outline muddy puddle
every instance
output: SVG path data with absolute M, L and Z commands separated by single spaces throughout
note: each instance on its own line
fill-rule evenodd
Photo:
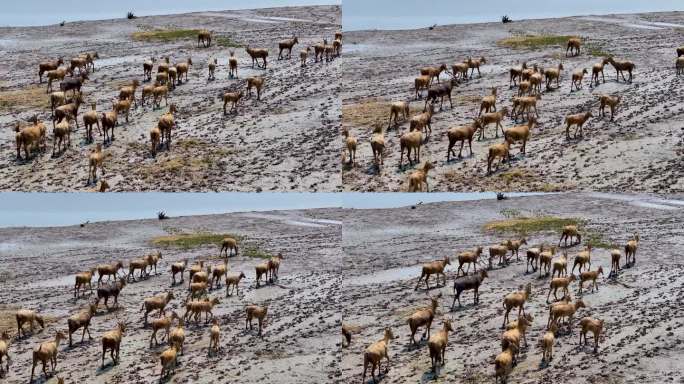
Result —
M 594 193 L 593 195 L 597 197 L 615 200 L 619 200 L 628 202 L 632 205 L 646 208 L 670 210 L 678 210 L 684 208 L 684 200 L 670 199 L 666 199 L 641 195 L 624 195 L 616 194 Z
M 54 278 L 32 282 L 28 285 L 32 287 L 45 288 L 51 288 L 64 287 L 66 286 L 74 288 L 76 273 L 71 275 L 66 275 Z
M 290 225 L 308 227 L 325 227 L 331 225 L 341 225 L 340 221 L 333 220 L 317 219 L 309 219 L 301 217 L 291 217 L 282 215 L 274 214 L 249 213 L 247 214 L 243 214 L 243 216 L 253 218 L 258 218 L 267 220 L 272 221 L 279 221 Z
M 142 63 L 149 57 L 144 57 L 140 55 L 129 55 L 131 56 L 108 57 L 96 60 L 96 69 L 99 67 L 108 67 L 120 65 L 125 63 L 128 64 L 136 64 L 140 66 L 142 72 Z
M 422 265 L 415 265 L 406 267 L 394 268 L 380 271 L 343 280 L 343 284 L 348 285 L 368 285 L 389 283 L 400 280 L 409 280 L 420 276 L 422 269 Z

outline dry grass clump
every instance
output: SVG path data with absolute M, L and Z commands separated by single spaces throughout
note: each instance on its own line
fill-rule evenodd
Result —
M 106 85 L 113 90 L 117 92 L 117 94 L 118 94 L 121 88 L 126 86 L 130 86 L 132 82 L 131 81 L 130 79 L 116 79 L 118 80 L 113 80 L 109 81 Z
M 544 192 L 561 192 L 570 187 L 560 184 L 548 183 L 544 183 L 539 187 L 539 191 Z
M 463 384 L 477 384 L 486 383 L 490 381 L 490 377 L 486 373 L 478 371 L 471 367 L 466 367 L 463 373 Z
M 260 350 L 254 351 L 254 355 L 260 358 L 274 360 L 279 359 L 283 359 L 288 357 L 295 356 L 289 352 L 285 349 L 280 348 L 278 349 Z
M 16 319 L 15 317 L 16 311 L 20 309 L 20 307 L 10 306 L 6 306 L 2 305 L 0 308 L 0 334 L 6 331 L 10 332 L 12 334 L 16 332 Z
M 21 89 L 1 91 L 0 94 L 0 110 L 32 109 L 40 109 L 49 107 L 49 99 L 44 90 L 44 88 L 37 86 L 29 86 Z
M 567 185 L 544 182 L 540 182 L 541 177 L 527 169 L 514 168 L 498 174 L 498 178 L 505 184 L 506 188 L 513 191 L 518 190 L 521 188 L 530 188 L 531 190 L 545 192 L 562 192 L 570 187 Z
M 231 155 L 236 155 L 239 151 L 235 148 L 228 149 L 224 148 L 216 148 L 211 144 L 195 139 L 182 139 L 177 141 L 176 146 L 186 151 L 190 151 L 194 150 L 202 152 L 204 154 L 199 159 L 201 158 L 201 162 L 206 163 L 208 162 L 212 164 L 224 157 Z
M 159 173 L 175 173 L 179 172 L 188 165 L 189 166 L 190 161 L 196 162 L 196 159 L 192 160 L 178 157 L 175 157 L 167 160 L 162 161 L 158 168 Z
M 199 140 L 193 139 L 183 139 L 177 141 L 176 146 L 178 150 L 157 157 L 155 162 L 138 167 L 135 172 L 145 178 L 157 178 L 165 176 L 172 176 L 186 174 L 193 174 L 199 177 L 209 170 L 215 167 L 219 167 L 224 158 L 236 154 L 235 150 L 220 148 L 216 148 Z M 130 149 L 147 151 L 147 147 L 129 144 Z
M 188 39 L 196 39 L 199 30 L 195 29 L 154 29 L 154 30 L 134 32 L 131 36 L 134 41 L 161 41 L 165 42 Z
M 470 104 L 478 104 L 480 103 L 482 98 L 481 95 L 471 94 L 462 94 L 454 97 L 454 101 L 459 105 Z
M 509 170 L 507 169 L 496 174 L 487 181 L 487 189 L 501 191 L 518 191 L 525 190 L 547 192 L 561 192 L 572 188 L 574 186 L 570 183 L 564 183 L 558 184 L 543 181 L 543 177 L 532 170 L 518 167 L 514 167 Z M 485 188 L 477 182 L 473 183 L 473 179 L 476 179 L 481 176 L 481 169 L 461 167 L 456 168 L 452 167 L 451 168 L 437 174 L 438 182 L 446 182 L 446 187 L 451 191 L 457 191 L 461 190 L 462 186 L 478 187 Z
M 276 115 L 280 115 L 287 114 L 292 112 L 292 109 L 287 108 L 282 106 L 278 106 L 271 109 L 271 114 Z
M 569 188 L 569 185 L 545 182 L 541 182 L 541 177 L 537 174 L 527 169 L 513 168 L 511 170 L 507 170 L 498 174 L 498 179 L 504 184 L 507 189 L 512 191 L 519 190 L 522 188 L 530 188 L 530 190 L 545 192 L 561 192 Z
M 391 102 L 375 98 L 371 98 L 355 103 L 342 105 L 342 123 L 343 127 L 374 127 L 377 122 L 382 121 L 386 126 L 389 119 Z M 410 114 L 413 115 L 423 111 L 418 105 L 410 107 Z
M 497 45 L 514 49 L 536 49 L 551 46 L 565 46 L 569 38 L 577 38 L 577 36 L 561 35 L 520 35 L 518 36 L 513 36 L 497 41 Z
M 513 190 L 517 189 L 517 186 L 524 185 L 531 185 L 538 181 L 539 177 L 528 170 L 519 168 L 513 168 L 500 173 L 497 176 L 504 184 L 509 190 Z
M 17 330 L 16 313 L 21 307 L 10 305 L 4 305 L 0 304 L 0 334 L 7 331 L 10 336 L 16 335 Z M 53 316 L 47 315 L 43 315 L 46 328 L 49 323 L 59 320 Z

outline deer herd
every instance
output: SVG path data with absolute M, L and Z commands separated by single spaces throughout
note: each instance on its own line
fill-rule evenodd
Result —
M 108 321 L 97 319 L 101 313 L 100 303 L 103 299 L 107 315 L 115 310 L 116 323 L 113 329 L 104 333 L 101 337 L 102 350 L 101 365 L 104 369 L 108 351 L 114 367 L 120 362 L 120 348 L 126 348 L 125 336 L 133 331 L 140 332 L 151 329 L 149 344 L 150 348 L 160 345 L 158 335 L 169 346 L 160 354 L 161 368 L 160 380 L 168 375 L 177 366 L 178 354 L 182 356 L 188 333 L 204 332 L 204 327 L 211 322 L 209 330 L 209 356 L 215 356 L 221 349 L 220 339 L 221 325 L 228 325 L 228 317 L 215 315 L 213 311 L 221 305 L 218 295 L 210 299 L 209 294 L 221 289 L 221 279 L 225 280 L 225 300 L 239 294 L 238 285 L 246 276 L 243 271 L 231 271 L 228 264 L 229 258 L 238 257 L 238 240 L 228 236 L 222 241 L 221 253 L 226 250 L 225 257 L 218 255 L 224 261 L 217 265 L 206 265 L 203 259 L 190 267 L 187 259 L 170 264 L 171 289 L 142 300 L 140 311 L 142 315 L 140 329 L 124 319 L 126 308 L 119 306 L 119 296 L 133 289 L 135 284 L 164 274 L 163 269 L 157 272 L 157 268 L 163 260 L 162 253 L 157 251 L 132 260 L 128 264 L 128 268 L 120 261 L 99 265 L 76 275 L 73 289 L 74 303 L 85 298 L 89 303 L 67 319 L 68 330 L 59 330 L 60 325 L 51 327 L 55 332 L 55 338 L 34 348 L 30 383 L 34 380 L 36 364 L 41 363 L 46 380 L 50 375 L 47 368 L 55 375 L 59 351 L 69 355 L 69 350 L 74 347 L 73 334 L 82 329 L 82 336 L 78 343 L 83 344 L 87 332 L 88 340 L 93 340 L 90 330 L 91 323 Z M 27 338 L 34 336 L 37 325 L 42 330 L 47 328 L 49 322 L 59 321 L 54 317 L 25 307 L 15 312 L 17 333 L 14 337 L 6 330 L 0 339 L 0 372 L 9 371 L 10 349 L 26 349 Z M 246 335 L 250 335 L 254 319 L 258 324 L 258 336 L 262 337 L 266 324 L 269 307 L 268 299 L 261 303 L 249 303 L 244 306 Z M 280 253 L 257 265 L 256 270 L 259 275 L 261 266 L 265 266 L 264 277 L 266 284 L 272 284 L 279 279 L 278 272 L 285 257 Z M 174 303 L 184 286 L 184 276 L 187 272 L 189 280 L 188 297 L 183 301 Z M 68 340 L 68 349 L 60 351 L 59 344 L 64 340 Z M 171 307 L 185 307 L 185 313 L 181 316 Z M 3 358 L 7 359 L 6 367 L 2 367 Z M 176 282 L 176 276 L 180 272 L 180 281 Z M 95 300 L 87 298 L 96 294 Z M 93 282 L 97 273 L 95 288 Z M 187 328 L 193 322 L 195 327 Z
M 527 61 L 508 70 L 510 89 L 517 87 L 519 91 L 511 97 L 511 105 L 500 107 L 500 94 L 498 87 L 489 88 L 482 98 L 478 109 L 473 110 L 473 121 L 466 124 L 447 128 L 445 132 L 449 139 L 446 151 L 446 164 L 461 158 L 464 145 L 469 149 L 468 155 L 473 157 L 472 142 L 477 132 L 479 140 L 485 139 L 488 125 L 495 124 L 493 137 L 498 138 L 501 130 L 504 142 L 492 144 L 484 153 L 487 166 L 485 175 L 492 175 L 504 161 L 510 166 L 513 159 L 512 150 L 514 144 L 519 144 L 519 151 L 524 157 L 528 142 L 533 138 L 540 121 L 539 104 L 544 103 L 542 82 L 547 93 L 559 89 L 567 61 L 580 56 L 582 41 L 578 38 L 571 38 L 567 41 L 566 56 L 571 56 L 566 61 L 545 69 L 538 64 L 528 67 Z M 389 124 L 386 128 L 400 127 L 403 122 L 409 122 L 408 130 L 398 133 L 400 147 L 399 170 L 404 170 L 404 152 L 409 166 L 416 164 L 423 173 L 428 168 L 420 163 L 421 146 L 428 145 L 428 140 L 433 134 L 433 123 L 438 114 L 434 110 L 439 103 L 439 111 L 443 111 L 445 98 L 449 108 L 453 108 L 452 97 L 453 89 L 472 78 L 475 72 L 481 77 L 480 68 L 488 63 L 486 57 L 468 58 L 451 66 L 451 72 L 446 64 L 423 67 L 419 69 L 420 76 L 414 79 L 412 94 L 416 100 L 425 96 L 425 101 L 421 105 L 422 112 L 410 116 L 409 99 L 389 103 Z M 565 115 L 566 139 L 573 140 L 583 136 L 585 122 L 595 116 L 602 118 L 606 115 L 606 108 L 610 108 L 610 121 L 614 119 L 617 108 L 625 102 L 623 95 L 598 94 L 595 104 L 599 107 L 597 112 L 592 113 L 591 108 L 585 106 L 583 111 L 574 111 Z M 598 86 L 601 78 L 605 84 L 604 65 L 611 64 L 616 71 L 616 82 L 632 83 L 635 64 L 630 61 L 606 57 L 592 67 L 592 76 L 588 86 L 592 88 Z M 371 147 L 373 151 L 373 163 L 378 170 L 383 166 L 390 139 L 384 137 L 382 126 L 378 125 L 374 128 L 371 140 Z M 356 151 L 358 140 L 348 127 L 344 127 L 345 145 L 342 158 L 350 167 L 356 166 Z M 572 72 L 570 92 L 579 91 L 583 88 L 584 75 L 590 73 L 585 67 Z M 428 191 L 427 177 L 418 185 L 414 184 L 415 175 L 411 172 L 406 178 L 409 191 Z M 515 125 L 505 130 L 502 123 L 509 115 Z M 678 74 L 684 67 L 684 58 L 677 60 Z M 457 154 L 453 148 L 460 143 L 460 148 Z M 575 129 L 571 139 L 570 130 L 573 125 Z M 449 75 L 447 79 L 440 79 L 443 74 Z M 433 161 L 431 168 L 436 168 L 437 162 Z
M 52 157 L 59 156 L 71 147 L 71 133 L 79 128 L 79 108 L 84 104 L 90 106 L 90 110 L 83 113 L 81 117 L 84 127 L 84 145 L 95 143 L 92 130 L 94 126 L 104 140 L 96 146 L 87 157 L 89 172 L 87 184 L 98 182 L 97 171 L 103 176 L 109 154 L 103 153 L 102 147 L 111 145 L 115 139 L 115 129 L 123 124 L 122 119 L 128 125 L 131 111 L 140 107 L 144 110 L 151 102 L 153 110 L 162 108 L 162 100 L 169 109 L 149 131 L 150 154 L 153 158 L 160 149 L 170 150 L 172 132 L 178 127 L 173 114 L 183 113 L 183 106 L 177 102 L 169 104 L 169 99 L 177 87 L 190 81 L 189 73 L 196 64 L 190 56 L 172 63 L 169 55 L 160 60 L 153 57 L 142 62 L 142 77 L 131 79 L 118 86 L 117 98 L 113 98 L 110 111 L 97 111 L 96 94 L 86 95 L 82 88 L 89 81 L 96 83 L 101 79 L 95 78 L 96 61 L 101 56 L 96 52 L 85 52 L 71 59 L 67 64 L 63 58 L 38 63 L 39 82 L 43 83 L 43 75 L 47 75 L 47 91 L 49 95 L 53 133 L 53 144 Z M 267 85 L 267 78 L 262 75 L 248 76 L 241 86 L 238 77 L 238 58 L 232 48 L 228 60 L 228 90 L 220 95 L 223 100 L 223 115 L 237 113 L 241 100 L 252 97 L 252 90 L 256 91 L 255 103 L 261 101 L 263 92 Z M 22 160 L 21 152 L 23 148 L 25 162 L 34 158 L 35 154 L 46 149 L 48 136 L 46 125 L 36 114 L 26 123 L 17 120 L 14 127 L 17 160 Z M 300 62 L 302 69 L 311 63 L 331 62 L 342 54 L 342 33 L 336 32 L 331 45 L 327 39 L 307 47 L 300 52 Z M 269 49 L 265 47 L 255 47 L 247 45 L 244 50 L 251 61 L 251 69 L 266 70 Z M 294 45 L 299 43 L 298 36 L 278 42 L 278 61 L 289 62 Z M 197 49 L 210 49 L 215 32 L 203 30 L 198 32 Z M 212 55 L 208 62 L 208 81 L 215 81 L 218 59 Z M 101 191 L 106 190 L 106 182 L 102 179 Z M 59 90 L 53 90 L 53 83 L 59 82 Z M 246 86 L 246 92 L 236 90 Z M 313 49 L 313 61 L 309 56 Z M 156 74 L 152 74 L 156 63 Z M 225 107 L 230 104 L 230 111 Z
M 513 261 L 521 261 L 520 253 L 533 270 L 524 272 L 536 278 L 537 269 L 540 279 L 548 278 L 549 290 L 546 300 L 549 315 L 547 323 L 538 341 L 542 355 L 542 368 L 548 365 L 553 358 L 553 348 L 558 344 L 571 342 L 558 337 L 571 335 L 573 328 L 579 329 L 579 345 L 588 345 L 587 332 L 593 335 L 592 349 L 594 354 L 599 354 L 599 340 L 605 336 L 606 325 L 603 320 L 589 315 L 582 317 L 577 324 L 573 323 L 573 318 L 581 308 L 589 308 L 583 297 L 583 283 L 588 282 L 591 293 L 598 292 L 597 276 L 604 273 L 602 267 L 592 270 L 592 247 L 590 243 L 571 260 L 568 255 L 567 248 L 582 244 L 581 230 L 575 224 L 563 227 L 558 246 L 541 245 L 521 250 L 528 243 L 526 238 L 510 239 L 489 247 L 485 256 L 482 246 L 457 253 L 458 267 L 453 279 L 453 302 L 449 311 L 454 312 L 457 301 L 459 309 L 467 311 L 477 310 L 481 291 L 493 268 L 492 262 L 498 259 L 498 265 L 503 269 Z M 437 318 L 443 293 L 441 287 L 447 287 L 448 278 L 445 269 L 453 263 L 449 256 L 422 265 L 422 272 L 413 290 L 417 290 L 424 284 L 429 306 L 415 311 L 406 319 L 408 344 L 418 350 L 426 346 L 432 365 L 431 371 L 437 378 L 439 370 L 445 363 L 449 335 L 458 332 L 456 320 L 444 314 L 440 332 L 431 334 L 431 329 Z M 500 350 L 492 362 L 496 381 L 506 382 L 513 368 L 517 364 L 521 350 L 527 349 L 528 344 L 526 335 L 533 324 L 533 316 L 525 311 L 526 303 L 529 312 L 530 300 L 533 294 L 531 282 L 521 284 L 519 289 L 507 294 L 502 298 L 503 310 L 503 319 Z M 388 326 L 384 330 L 383 337 L 363 350 L 363 384 L 369 369 L 374 383 L 378 381 L 375 372 L 381 373 L 381 363 L 385 362 L 385 372 L 389 371 L 390 360 L 389 343 L 395 339 L 398 330 Z M 610 277 L 617 278 L 620 270 L 636 265 L 635 255 L 639 244 L 639 236 L 636 232 L 624 247 L 624 254 L 618 248 L 610 250 L 611 266 Z M 352 334 L 363 327 L 342 323 L 343 348 L 352 345 Z M 473 305 L 463 309 L 460 298 L 464 291 L 473 291 Z M 574 281 L 579 281 L 578 297 L 573 300 L 569 285 Z M 420 342 L 416 342 L 415 335 L 421 327 L 423 332 Z M 509 316 L 512 311 L 517 312 L 517 319 L 511 321 Z M 556 256 L 556 250 L 562 247 L 566 250 L 560 256 Z M 427 293 L 432 289 L 440 290 L 436 296 Z M 572 268 L 568 274 L 568 261 L 574 260 Z M 555 299 L 552 303 L 548 301 L 552 290 Z M 471 322 L 465 318 L 460 320 L 465 326 Z M 559 299 L 556 292 L 561 289 L 563 296 Z M 437 285 L 430 286 L 431 275 Z M 480 257 L 487 257 L 489 262 L 481 262 Z M 578 275 L 573 274 L 578 266 Z M 387 324 L 395 319 L 386 319 Z M 522 277 L 514 276 L 517 281 Z M 482 263 L 481 269 L 476 268 Z

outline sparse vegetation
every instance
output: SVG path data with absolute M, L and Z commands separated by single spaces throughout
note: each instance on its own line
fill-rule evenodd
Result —
M 499 175 L 505 182 L 507 186 L 511 186 L 509 185 L 515 180 L 519 180 L 525 177 L 527 175 L 521 169 L 517 168 L 504 172 Z
M 561 192 L 565 187 L 562 185 L 550 183 L 543 183 L 539 189 L 543 192 Z
M 242 249 L 244 249 L 242 253 L 247 257 L 254 258 L 266 259 L 270 259 L 273 255 L 271 253 L 267 252 L 255 245 L 249 244 Z
M 127 19 L 135 19 L 138 17 L 131 11 L 130 10 L 127 14 Z
M 515 233 L 521 235 L 535 232 L 550 231 L 560 232 L 567 225 L 581 225 L 581 220 L 574 218 L 562 218 L 550 216 L 539 216 L 537 217 L 518 217 L 501 220 L 491 221 L 484 225 L 483 229 L 487 231 L 492 231 L 506 233 Z
M 16 306 L 8 306 L 2 305 L 0 308 L 0 334 L 3 332 L 11 332 L 12 334 L 16 333 L 16 320 L 15 315 L 17 311 L 20 307 Z
M 547 231 L 560 233 L 565 225 L 576 225 L 583 232 L 586 245 L 590 245 L 594 248 L 611 249 L 619 247 L 603 237 L 603 235 L 597 232 L 588 231 L 582 226 L 586 226 L 586 222 L 580 219 L 572 218 L 563 218 L 541 215 L 532 217 L 528 216 L 523 216 L 521 212 L 515 209 L 503 209 L 499 213 L 507 219 L 501 220 L 491 221 L 485 224 L 483 229 L 487 231 L 493 231 L 501 233 L 511 233 L 523 236 L 530 233 Z
M 520 211 L 516 209 L 510 208 L 505 208 L 500 211 L 501 215 L 507 218 L 514 218 L 521 217 L 522 215 Z
M 224 237 L 232 237 L 237 239 L 241 239 L 241 237 L 231 234 L 216 234 L 204 232 L 198 233 L 180 233 L 164 236 L 155 237 L 151 241 L 153 245 L 161 247 L 171 247 L 185 249 L 190 249 L 200 247 L 206 245 L 212 245 L 220 246 Z
M 220 234 L 206 232 L 190 233 L 185 233 L 179 232 L 168 235 L 155 237 L 151 240 L 152 245 L 165 248 L 178 248 L 186 250 L 206 246 L 214 245 L 220 247 L 224 238 L 231 237 L 243 244 L 243 237 L 235 234 L 226 233 Z M 273 255 L 260 247 L 256 244 L 252 243 L 246 243 L 241 248 L 241 252 L 245 257 L 264 259 L 270 259 Z
M 379 122 L 386 124 L 391 106 L 391 102 L 386 101 L 379 99 L 372 98 L 350 104 L 346 104 L 342 106 L 342 124 L 346 127 L 367 127 L 371 129 Z M 422 108 L 413 105 L 410 109 L 410 115 L 422 112 Z
M 178 140 L 175 144 L 177 149 L 172 153 L 168 153 L 158 154 L 157 162 L 143 165 L 134 171 L 143 178 L 152 179 L 157 179 L 169 174 L 180 175 L 192 175 L 193 179 L 200 181 L 206 172 L 212 169 L 222 167 L 223 158 L 231 155 L 235 155 L 238 151 L 234 149 L 220 148 L 215 148 L 207 149 L 207 144 L 200 140 L 191 138 Z M 148 152 L 149 146 L 139 145 L 130 142 L 128 146 L 137 150 Z
M 590 232 L 585 235 L 585 244 L 589 246 L 589 244 L 592 248 L 613 249 L 620 247 L 616 244 L 612 243 L 605 239 L 603 237 L 600 233 L 594 232 Z
M 195 29 L 154 29 L 156 30 L 134 32 L 132 35 L 132 39 L 136 41 L 162 41 L 167 42 L 177 40 L 196 39 L 199 30 Z
M 478 384 L 488 382 L 489 378 L 485 373 L 475 370 L 474 368 L 466 367 L 463 374 L 463 384 Z
M 49 100 L 43 88 L 38 86 L 31 86 L 20 89 L 3 91 L 0 92 L 0 111 L 22 109 L 40 109 L 49 108 Z
M 514 36 L 497 41 L 497 45 L 517 49 L 535 49 L 550 46 L 565 46 L 567 40 L 577 36 L 561 35 L 521 35 L 519 36 Z
M 474 95 L 458 95 L 454 97 L 454 101 L 459 105 L 468 104 L 479 104 L 481 100 L 481 96 L 472 94 Z
M 613 55 L 609 52 L 605 51 L 602 48 L 592 44 L 588 43 L 585 48 L 587 53 L 592 56 L 597 57 L 608 57 Z
M 223 36 L 219 36 L 215 38 L 216 45 L 220 47 L 229 48 L 233 47 L 237 48 L 242 47 L 242 45 L 238 43 L 237 43 L 228 37 Z

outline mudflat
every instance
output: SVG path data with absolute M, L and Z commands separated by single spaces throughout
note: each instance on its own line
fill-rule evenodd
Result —
M 300 67 L 299 51 L 327 39 L 329 43 L 341 28 L 340 6 L 311 6 L 216 12 L 203 12 L 98 21 L 77 22 L 41 27 L 0 28 L 0 54 L 4 59 L 0 71 L 0 123 L 4 128 L 0 138 L 0 190 L 25 191 L 80 191 L 88 189 L 88 155 L 103 139 L 94 128 L 94 143 L 86 143 L 82 116 L 95 102 L 98 115 L 111 110 L 121 87 L 137 79 L 141 84 L 136 93 L 138 107 L 130 110 L 129 122 L 120 114 L 114 142 L 105 144 L 104 178 L 114 191 L 334 191 L 340 188 L 340 168 L 335 139 L 339 128 L 339 60 L 313 62 L 313 48 L 306 67 Z M 78 111 L 78 130 L 72 122 L 71 146 L 52 158 L 53 137 L 50 107 L 45 75 L 39 85 L 38 66 L 40 62 L 62 58 L 68 66 L 70 58 L 86 52 L 97 52 L 100 58 L 95 60 L 95 70 L 83 87 L 83 102 Z M 141 88 L 153 82 L 143 82 L 143 62 L 156 57 L 152 80 L 163 57 L 169 57 L 171 65 L 193 59 L 187 79 L 169 93 L 168 102 L 178 106 L 170 149 L 162 148 L 154 158 L 151 153 L 150 130 L 168 109 L 162 100 L 160 108 L 153 108 L 150 97 L 145 106 L 140 106 Z M 16 160 L 14 125 L 18 121 L 23 123 L 35 115 L 47 125 L 47 149 L 27 160 Z M 223 115 L 223 93 L 242 90 L 245 94 L 236 113 Z M 269 49 L 267 69 L 253 68 L 251 59 L 245 50 L 247 46 Z M 266 79 L 260 101 L 247 96 L 246 77 L 262 76 Z M 278 60 L 278 43 L 297 35 L 299 43 L 293 47 L 291 59 Z M 197 30 L 213 30 L 214 39 L 210 48 L 197 48 Z M 232 49 L 238 61 L 238 78 L 229 78 L 228 59 Z M 208 63 L 218 58 L 215 80 L 209 80 Z
M 433 29 L 353 31 L 345 34 L 343 78 L 345 86 L 342 96 L 343 124 L 359 141 L 356 166 L 345 164 L 343 168 L 343 189 L 351 191 L 406 191 L 407 177 L 418 165 L 405 165 L 399 169 L 400 135 L 409 131 L 408 122 L 388 126 L 391 101 L 410 101 L 411 115 L 419 114 L 425 106 L 425 89 L 419 100 L 415 100 L 414 79 L 420 75 L 420 68 L 445 64 L 449 70 L 457 62 L 484 57 L 486 61 L 470 79 L 459 79 L 452 92 L 453 109 L 446 100 L 442 110 L 436 104 L 431 133 L 421 147 L 420 164 L 431 160 L 437 167 L 429 172 L 430 191 L 621 191 L 675 193 L 684 190 L 682 174 L 682 124 L 684 120 L 681 79 L 675 71 L 676 48 L 680 46 L 684 15 L 680 11 L 629 15 L 615 15 L 515 21 L 509 24 L 495 23 L 438 26 Z M 527 142 L 525 154 L 520 153 L 521 141 L 511 145 L 512 160 L 487 175 L 487 158 L 489 145 L 504 143 L 501 130 L 495 138 L 494 124 L 487 126 L 485 139 L 479 141 L 477 132 L 472 143 L 472 156 L 466 143 L 461 157 L 447 161 L 448 128 L 472 123 L 477 116 L 482 98 L 497 88 L 497 111 L 505 106 L 510 109 L 518 87 L 509 88 L 509 70 L 524 64 L 549 69 L 563 65 L 559 87 L 553 82 L 548 90 L 542 82 L 541 99 L 537 101 L 539 117 Z M 592 66 L 608 55 L 619 61 L 628 60 L 635 64 L 632 82 L 618 81 L 615 68 L 610 64 L 604 66 L 605 83 L 590 88 Z M 386 143 L 384 166 L 378 168 L 374 163 L 370 143 L 373 130 L 382 127 Z M 584 136 L 573 137 L 575 127 L 570 129 L 570 139 L 566 139 L 565 115 L 587 112 L 594 114 L 584 126 Z M 613 121 L 608 107 L 606 117 L 599 117 L 599 98 L 601 94 L 622 96 Z M 582 39 L 581 55 L 566 57 L 566 41 L 571 35 Z M 570 90 L 572 72 L 588 70 L 579 90 Z M 528 123 L 506 117 L 502 124 L 504 129 Z M 451 76 L 442 72 L 440 83 L 448 82 Z M 456 155 L 461 144 L 457 142 L 455 148 Z
M 118 276 L 128 275 L 128 261 L 158 251 L 163 254 L 156 271 L 140 279 L 138 270 L 121 292 L 118 307 L 109 302 L 110 310 L 101 302 L 89 329 L 94 339 L 81 341 L 81 329 L 73 335 L 73 347 L 68 347 L 68 340 L 59 347 L 56 375 L 70 382 L 145 383 L 158 382 L 161 368 L 159 356 L 167 346 L 162 331 L 157 335 L 161 345 L 150 346 L 151 328 L 143 326 L 141 307 L 145 298 L 169 292 L 176 297 L 167 305 L 166 316 L 173 311 L 184 316 L 189 281 L 186 269 L 184 283 L 173 286 L 170 271 L 172 263 L 187 259 L 189 267 L 201 260 L 211 267 L 224 264 L 217 245 L 224 234 L 239 238 L 239 255 L 228 258 L 228 274 L 243 272 L 247 276 L 239 283 L 239 293 L 226 296 L 225 282 L 207 293 L 220 301 L 212 311 L 221 328 L 220 351 L 215 355 L 208 356 L 210 322 L 206 325 L 204 314 L 198 324 L 192 319 L 186 321 L 184 354 L 178 357 L 179 365 L 170 381 L 217 382 L 228 381 L 282 383 L 329 382 L 338 369 L 341 312 L 337 298 L 341 282 L 341 213 L 339 209 L 315 210 L 261 212 L 172 218 L 165 220 L 143 220 L 89 223 L 84 226 L 0 229 L 0 261 L 0 329 L 16 336 L 15 312 L 19 307 L 35 310 L 47 319 L 45 330 L 36 327 L 35 331 L 12 341 L 9 350 L 12 361 L 9 372 L 2 374 L 3 383 L 24 383 L 29 380 L 33 348 L 42 342 L 54 339 L 57 330 L 67 332 L 67 318 L 84 308 L 98 296 L 94 290 L 74 300 L 75 274 L 105 263 L 122 261 L 124 265 Z M 101 336 L 116 326 L 118 320 L 128 325 L 121 345 L 119 365 L 113 366 L 108 353 L 101 369 Z M 277 279 L 256 287 L 255 266 L 278 252 L 284 256 Z M 249 304 L 268 305 L 268 311 L 262 337 L 254 330 L 245 330 L 245 307 Z M 35 371 L 38 382 L 43 382 L 40 364 Z M 97 271 L 93 280 L 93 289 L 97 288 Z M 150 314 L 149 321 L 158 317 L 156 312 Z
M 530 282 L 531 293 L 524 307 L 526 313 L 533 316 L 517 366 L 513 367 L 509 382 L 522 383 L 622 383 L 639 382 L 650 383 L 677 382 L 683 379 L 680 362 L 682 335 L 676 330 L 684 324 L 677 310 L 682 308 L 681 288 L 683 267 L 678 247 L 682 245 L 682 200 L 644 199 L 640 197 L 581 193 L 512 198 L 504 201 L 488 200 L 423 204 L 405 208 L 356 210 L 344 220 L 343 240 L 345 273 L 340 294 L 343 322 L 353 330 L 351 345 L 342 349 L 341 375 L 336 382 L 360 382 L 363 371 L 363 352 L 367 346 L 383 337 L 383 329 L 390 326 L 396 338 L 389 342 L 389 371 L 385 373 L 386 361 L 382 363 L 381 382 L 404 383 L 428 382 L 449 383 L 475 383 L 494 382 L 494 357 L 501 352 L 501 338 L 504 316 L 503 297 Z M 569 223 L 579 223 L 582 235 L 582 245 L 561 244 L 552 260 L 567 252 L 569 274 L 579 275 L 578 268 L 573 268 L 575 256 L 591 243 L 591 271 L 603 268 L 604 274 L 598 276 L 598 290 L 593 292 L 588 282 L 580 294 L 578 280 L 569 286 L 572 300 L 582 299 L 587 307 L 577 310 L 570 327 L 563 325 L 556 337 L 552 362 L 542 364 L 539 343 L 546 330 L 550 304 L 546 302 L 551 278 L 538 270 L 526 272 L 526 250 L 543 245 L 557 247 L 562 227 Z M 454 331 L 449 336 L 444 365 L 437 377 L 432 373 L 424 325 L 416 334 L 417 345 L 411 345 L 407 318 L 418 309 L 430 307 L 430 298 L 442 294 L 431 329 L 432 336 L 442 329 L 444 318 L 452 319 Z M 479 290 L 479 304 L 473 304 L 473 291 L 464 291 L 452 312 L 454 282 L 459 265 L 457 254 L 483 246 L 477 269 L 488 273 Z M 519 259 L 508 252 L 509 264 L 499 266 L 497 257 L 488 270 L 489 247 L 509 239 L 524 238 L 528 242 L 519 249 Z M 579 345 L 579 320 L 587 315 L 604 321 L 604 332 L 599 339 L 598 354 L 593 353 L 593 338 L 589 332 L 589 345 Z M 450 256 L 450 264 L 446 266 L 446 286 L 432 274 L 427 291 L 424 279 L 415 291 L 424 263 L 445 258 Z M 637 231 L 640 238 L 634 266 L 625 267 L 624 247 Z M 622 252 L 618 276 L 612 277 L 610 249 L 614 247 Z M 512 322 L 518 315 L 515 308 L 508 317 Z M 473 275 L 473 266 L 463 266 Z M 370 384 L 370 367 L 366 377 Z

